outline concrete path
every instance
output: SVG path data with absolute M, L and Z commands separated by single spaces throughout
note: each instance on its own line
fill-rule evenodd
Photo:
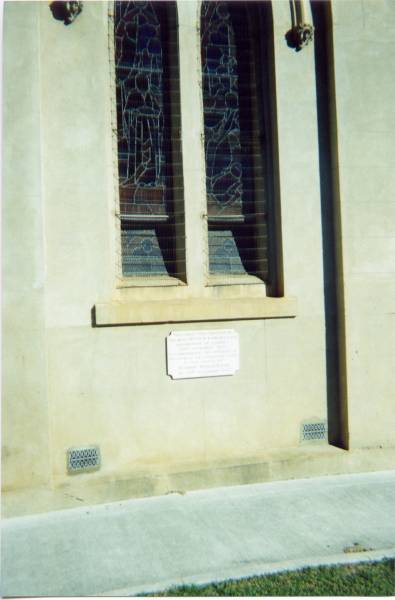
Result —
M 382 472 L 250 485 L 132 500 L 92 507 L 58 511 L 47 514 L 3 520 L 2 547 L 2 596 L 131 595 L 165 589 L 172 585 L 187 583 L 200 583 L 265 573 L 311 565 L 378 559 L 385 557 L 395 558 L 395 471 Z M 353 546 L 358 552 L 349 552 Z

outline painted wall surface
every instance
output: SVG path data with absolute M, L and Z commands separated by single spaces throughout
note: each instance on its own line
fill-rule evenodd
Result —
M 41 129 L 40 90 L 39 17 L 37 4 L 28 2 L 14 3 L 5 3 L 4 19 L 3 74 L 5 84 L 3 88 L 3 209 L 2 213 L 3 231 L 3 329 L 2 375 L 3 387 L 2 406 L 3 484 L 7 487 L 40 485 L 47 483 L 50 477 L 49 458 L 49 434 L 47 392 L 47 362 L 45 327 L 45 282 L 46 274 L 44 240 L 44 213 L 41 174 Z
M 390 62 L 395 22 L 395 6 L 390 0 L 360 2 L 333 2 L 336 91 L 339 151 L 339 175 L 343 240 L 347 352 L 347 373 L 349 393 L 349 421 L 351 446 L 393 445 L 395 421 L 395 315 L 394 307 L 395 289 L 395 204 L 394 200 L 395 172 L 395 83 Z
M 54 486 L 67 483 L 66 450 L 77 445 L 99 444 L 102 456 L 102 470 L 81 477 L 86 483 L 128 477 L 154 466 L 164 473 L 178 464 L 211 464 L 223 458 L 241 462 L 250 456 L 263 457 L 269 449 L 298 447 L 302 420 L 327 418 L 327 390 L 321 209 L 314 52 L 312 44 L 298 54 L 286 46 L 284 35 L 291 25 L 288 2 L 273 1 L 274 41 L 285 298 L 297 298 L 297 312 L 288 318 L 92 327 L 92 308 L 99 304 L 167 303 L 215 301 L 223 305 L 251 298 L 265 300 L 264 284 L 207 286 L 204 159 L 199 36 L 199 2 L 178 1 L 182 131 L 186 219 L 188 285 L 164 287 L 119 287 L 119 253 L 116 210 L 116 157 L 113 140 L 114 115 L 109 10 L 107 2 L 87 2 L 75 22 L 67 27 L 54 19 L 46 2 L 7 3 L 5 14 L 5 155 L 4 356 L 4 485 L 8 490 L 53 482 Z M 395 152 L 393 96 L 393 86 L 388 65 L 391 26 L 395 13 L 392 3 L 381 3 L 388 16 L 384 30 L 369 2 L 334 2 L 336 83 L 338 97 L 341 194 L 346 267 L 347 345 L 351 442 L 357 445 L 394 445 L 392 399 L 395 387 L 390 365 L 394 355 L 393 317 L 390 299 L 393 295 L 394 211 L 390 193 Z M 215 329 L 233 328 L 240 337 L 240 369 L 234 376 L 173 381 L 166 373 L 165 337 L 172 331 Z

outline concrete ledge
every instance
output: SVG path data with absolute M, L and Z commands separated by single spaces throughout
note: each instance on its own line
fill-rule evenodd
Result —
M 348 451 L 325 445 L 267 451 L 264 455 L 240 459 L 236 458 L 197 464 L 153 465 L 142 466 L 134 470 L 129 477 L 110 478 L 99 472 L 95 474 L 74 476 L 70 480 L 70 484 L 48 489 L 40 488 L 2 492 L 2 513 L 4 518 L 35 514 L 51 511 L 125 500 L 130 499 L 165 495 L 171 493 L 183 494 L 189 491 L 228 486 L 318 477 L 322 476 L 392 470 L 395 463 L 395 448 L 379 449 L 380 448 Z
M 192 299 L 144 302 L 140 301 L 125 303 L 99 303 L 94 306 L 94 325 L 99 326 L 138 324 L 184 322 L 203 321 L 215 321 L 234 320 L 296 317 L 297 311 L 297 303 L 296 298 L 288 297 L 279 298 L 265 297 L 260 298 L 210 299 Z

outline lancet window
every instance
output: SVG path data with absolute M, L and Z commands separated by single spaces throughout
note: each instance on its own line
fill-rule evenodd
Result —
M 256 2 L 231 2 L 210 0 L 202 3 L 201 16 L 201 46 L 203 85 L 204 124 L 209 250 L 209 270 L 215 274 L 253 274 L 265 280 L 268 276 L 267 208 L 265 178 L 264 117 L 264 94 L 261 72 L 265 67 L 261 59 L 261 46 L 259 38 L 259 10 Z
M 116 92 L 118 149 L 118 171 L 122 249 L 122 272 L 124 276 L 157 276 L 168 275 L 185 278 L 185 260 L 183 192 L 180 143 L 180 126 L 178 61 L 176 7 L 174 2 L 115 1 L 114 20 Z

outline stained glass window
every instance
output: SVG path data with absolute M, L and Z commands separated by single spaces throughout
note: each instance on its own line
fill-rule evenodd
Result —
M 182 223 L 183 219 L 181 169 L 174 173 L 174 157 L 179 153 L 179 140 L 174 133 L 177 129 L 173 113 L 177 103 L 178 65 L 175 6 L 173 2 L 120 1 L 115 3 L 115 54 L 120 212 L 122 235 L 122 269 L 124 275 L 180 275 L 183 271 L 180 247 L 183 243 Z
M 212 273 L 248 273 L 257 275 L 264 279 L 267 275 L 267 230 L 265 222 L 266 212 L 262 139 L 263 135 L 260 108 L 259 86 L 256 74 L 258 49 L 256 28 L 250 23 L 254 13 L 247 5 L 257 3 L 216 1 L 209 0 L 202 3 L 201 16 L 201 34 L 206 172 L 207 205 L 209 228 L 209 268 Z

